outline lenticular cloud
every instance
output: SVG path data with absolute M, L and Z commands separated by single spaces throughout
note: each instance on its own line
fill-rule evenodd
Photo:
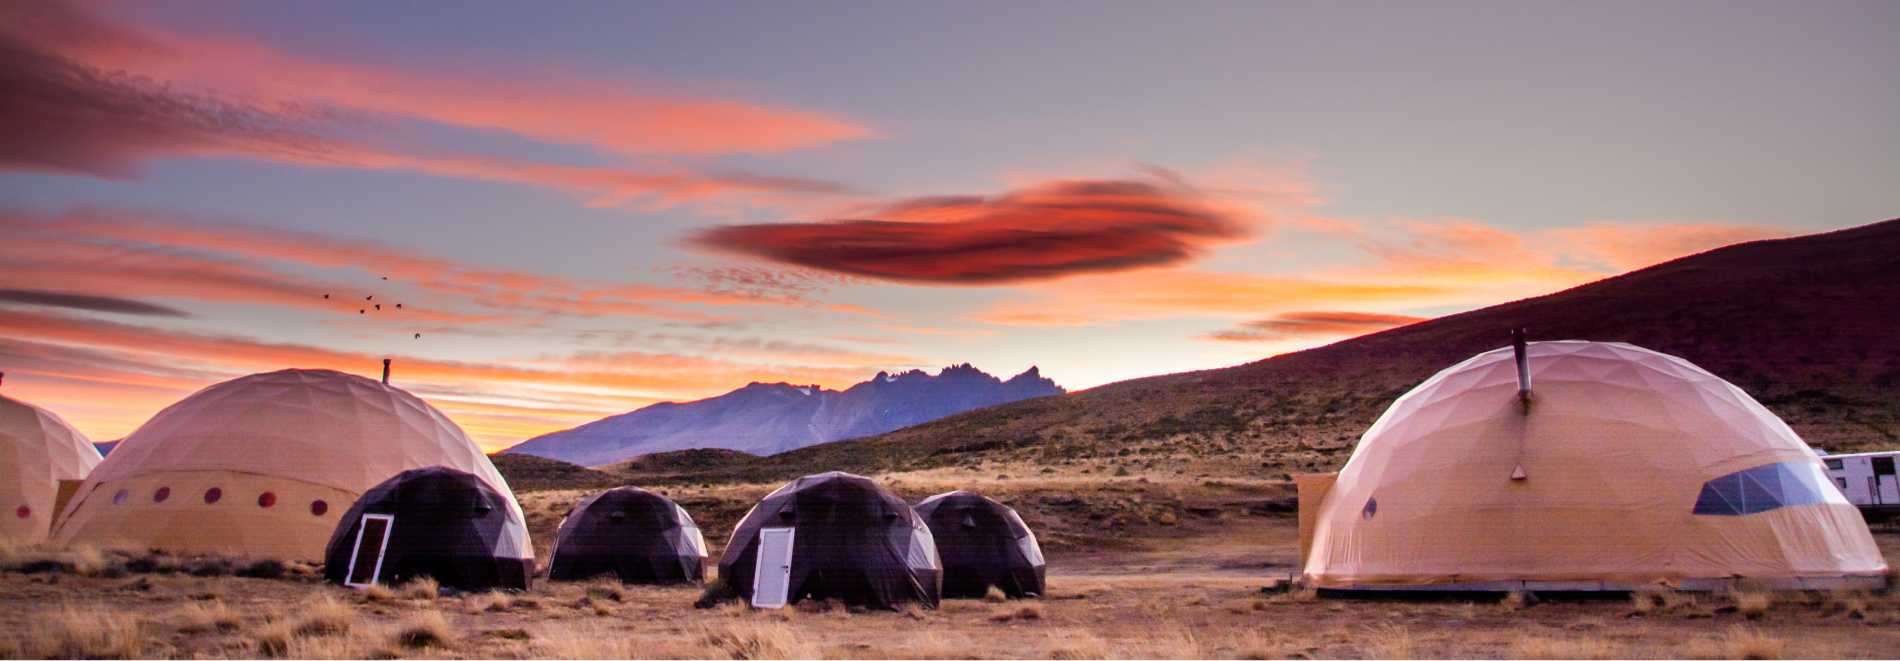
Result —
M 734 225 L 707 229 L 690 238 L 696 245 L 792 265 L 899 282 L 982 285 L 1044 280 L 1080 274 L 1113 272 L 1174 264 L 1196 257 L 1205 247 L 1245 236 L 1246 228 L 1236 215 L 1208 201 L 1202 193 L 1179 183 L 1117 180 L 1055 181 L 993 197 L 970 196 L 911 198 L 881 207 L 868 218 L 805 223 Z

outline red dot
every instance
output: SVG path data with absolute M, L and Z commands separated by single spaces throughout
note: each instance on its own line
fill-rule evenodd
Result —
M 221 499 L 222 493 L 221 488 L 214 487 L 207 490 L 204 495 L 204 502 L 208 504 L 215 503 Z
M 31 517 L 31 507 L 23 505 L 16 509 L 17 516 L 23 519 Z
M 267 508 L 274 506 L 277 500 L 277 498 L 274 493 L 269 492 L 265 492 L 258 497 L 257 502 L 260 507 Z
M 328 504 L 322 500 L 316 500 L 311 503 L 310 510 L 313 515 L 322 516 L 328 511 Z
M 161 487 L 154 493 L 154 502 L 163 502 L 169 498 L 171 490 L 167 487 Z

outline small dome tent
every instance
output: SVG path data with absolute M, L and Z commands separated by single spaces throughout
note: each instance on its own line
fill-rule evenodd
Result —
M 61 480 L 82 480 L 101 460 L 101 455 L 85 436 L 51 411 L 0 395 L 0 509 L 0 540 L 16 544 L 30 544 L 46 540 L 56 513 L 54 509 Z
M 503 493 L 517 519 L 520 510 L 495 467 L 463 431 L 438 410 L 408 392 L 370 379 L 325 369 L 288 369 L 247 376 L 210 386 L 162 410 L 127 437 L 87 477 L 55 526 L 54 539 L 63 544 L 125 545 L 185 552 L 213 552 L 306 561 L 319 560 L 343 510 L 366 490 L 405 470 L 439 464 L 474 474 Z
M 512 499 L 474 474 L 438 466 L 405 471 L 370 489 L 343 514 L 325 552 L 325 579 L 358 588 L 374 584 L 394 584 L 425 576 L 432 577 L 442 585 L 470 591 L 498 588 L 527 589 L 535 567 L 526 526 L 518 509 L 509 508 Z
M 914 508 L 930 528 L 937 547 L 943 571 L 942 598 L 981 598 L 993 585 L 1009 597 L 1041 596 L 1044 592 L 1045 563 L 1036 538 L 1015 510 L 989 498 L 961 491 L 955 491 L 927 498 Z
M 1481 354 L 1432 377 L 1396 401 L 1366 433 L 1333 484 L 1322 491 L 1304 571 L 1307 583 L 1321 588 L 1619 590 L 1660 583 L 1690 589 L 1727 589 L 1742 579 L 1772 587 L 1817 588 L 1879 585 L 1887 566 L 1860 516 L 1826 477 L 1818 457 L 1788 426 L 1743 391 L 1687 361 L 1627 344 L 1565 341 L 1530 343 L 1521 362 L 1510 347 Z M 1520 397 L 1518 362 L 1527 365 L 1528 397 Z
M 664 496 L 636 487 L 621 487 L 593 495 L 580 502 L 561 523 L 549 558 L 548 580 L 581 580 L 612 573 L 622 582 L 640 584 L 698 583 L 704 580 L 705 542 L 700 530 L 685 510 Z
M 798 478 L 763 498 L 736 527 L 719 564 L 719 578 L 758 607 L 776 608 L 806 599 L 837 599 L 851 605 L 893 609 L 906 602 L 917 602 L 934 609 L 938 604 L 941 584 L 941 567 L 930 531 L 920 516 L 904 501 L 870 479 L 840 471 Z

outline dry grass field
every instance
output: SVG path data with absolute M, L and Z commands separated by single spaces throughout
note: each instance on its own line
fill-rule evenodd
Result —
M 1034 601 L 949 600 L 936 611 L 868 612 L 819 603 L 780 611 L 758 611 L 733 603 L 696 611 L 697 588 L 642 588 L 611 583 L 543 584 L 528 592 L 439 596 L 431 583 L 357 592 L 318 582 L 312 567 L 82 550 L 8 549 L 0 562 L 0 656 L 34 658 L 1035 658 L 1900 658 L 1900 595 L 1851 593 L 1644 594 L 1592 600 L 1548 599 L 1533 603 L 1490 595 L 1447 601 L 1346 600 L 1260 590 L 1291 571 L 1297 551 L 1296 519 L 1284 510 L 1291 493 L 1284 483 L 1168 479 L 1155 475 L 1091 480 L 1078 472 L 1026 478 L 937 470 L 880 477 L 909 499 L 960 487 L 1014 503 L 1049 542 L 1050 595 Z M 700 520 L 716 548 L 751 503 L 776 484 L 668 487 Z M 582 491 L 541 491 L 521 494 L 538 540 L 544 540 Z M 1880 529 L 1877 534 L 1892 563 L 1900 560 L 1900 530 Z

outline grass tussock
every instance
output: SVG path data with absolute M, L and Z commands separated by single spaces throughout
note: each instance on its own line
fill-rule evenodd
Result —
M 1114 656 L 1115 649 L 1105 640 L 1089 632 L 1069 629 L 1061 629 L 1049 633 L 1045 643 L 1046 656 L 1050 659 L 1061 661 L 1099 659 L 1108 659 Z
M 559 659 L 616 659 L 651 658 L 653 650 L 644 650 L 631 635 L 590 627 L 555 627 L 532 639 L 532 649 L 536 658 Z
M 388 603 L 396 600 L 396 593 L 387 587 L 380 584 L 374 584 L 356 591 L 356 597 L 366 603 Z
M 587 597 L 598 601 L 603 600 L 617 602 L 625 602 L 627 598 L 627 592 L 622 582 L 608 574 L 596 578 L 584 584 L 584 591 Z
M 432 577 L 422 576 L 409 581 L 400 586 L 398 593 L 402 598 L 412 600 L 435 600 L 440 592 L 440 583 Z
M 1736 659 L 1771 660 L 1783 658 L 1787 642 L 1753 629 L 1737 625 L 1720 637 L 1701 637 L 1690 640 L 1685 650 L 1685 656 L 1696 659 Z
M 244 625 L 244 618 L 231 609 L 221 600 L 213 600 L 206 602 L 195 602 L 185 604 L 178 609 L 176 628 L 181 633 L 229 632 L 241 629 Z
M 1045 612 L 1040 604 L 1027 603 L 1018 606 L 1006 605 L 999 605 L 992 609 L 987 619 L 994 622 L 1008 622 L 1014 620 L 1027 621 L 1040 620 Z
M 966 599 L 942 599 L 939 604 L 938 610 L 943 613 L 949 614 L 973 611 L 982 608 L 982 603 L 976 600 Z
M 1008 597 L 1004 592 L 994 585 L 990 585 L 982 598 L 983 601 L 991 603 L 1001 603 L 1007 601 Z
M 1741 591 L 1732 593 L 1731 597 L 1738 612 L 1750 619 L 1758 619 L 1768 614 L 1774 602 L 1773 595 L 1767 592 L 1757 591 Z
M 1416 658 L 1417 640 L 1407 627 L 1391 624 L 1382 624 L 1367 629 L 1362 638 L 1367 643 L 1366 647 L 1369 658 L 1382 659 L 1405 659 Z
M 68 607 L 57 613 L 38 618 L 36 626 L 27 627 L 14 639 L 7 641 L 13 649 L 2 649 L 8 657 L 51 659 L 134 659 L 165 656 L 164 644 L 148 638 L 137 618 L 92 607 L 80 608 Z
M 397 628 L 390 641 L 393 645 L 409 649 L 448 648 L 456 638 L 456 631 L 440 611 L 425 610 L 410 617 Z
M 786 624 L 777 622 L 742 619 L 735 621 L 722 622 L 702 628 L 699 638 L 702 644 L 734 659 L 812 659 L 821 657 L 821 651 Z
M 1594 636 L 1572 638 L 1528 635 L 1517 639 L 1512 644 L 1510 657 L 1522 659 L 1589 659 L 1594 660 L 1620 658 L 1616 648 L 1609 640 Z
M 298 619 L 294 627 L 294 632 L 304 636 L 340 634 L 349 632 L 354 622 L 356 615 L 354 608 L 347 604 L 339 602 L 329 596 L 325 595 L 304 606 L 302 614 Z

